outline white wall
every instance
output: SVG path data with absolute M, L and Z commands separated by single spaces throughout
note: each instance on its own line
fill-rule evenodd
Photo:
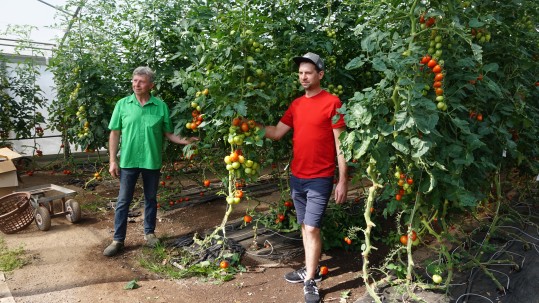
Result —
M 42 150 L 44 155 L 52 154 L 56 154 L 59 152 L 61 144 L 61 134 L 57 131 L 51 131 L 48 127 L 48 123 L 46 122 L 40 125 L 44 130 L 44 134 L 42 138 L 36 137 L 35 143 L 33 139 L 15 140 L 13 132 L 10 135 L 9 140 L 13 145 L 14 149 L 19 153 L 23 155 L 32 155 L 34 145 L 37 145 L 38 148 Z M 56 96 L 54 88 L 53 74 L 49 71 L 46 70 L 46 65 L 47 60 L 44 58 L 39 58 L 39 62 L 43 64 L 38 65 L 40 75 L 37 80 L 37 84 L 43 92 L 43 95 L 46 100 L 46 104 L 45 107 L 39 110 L 47 122 L 49 116 L 47 108 L 55 100 Z M 17 63 L 7 63 L 8 70 L 14 67 Z

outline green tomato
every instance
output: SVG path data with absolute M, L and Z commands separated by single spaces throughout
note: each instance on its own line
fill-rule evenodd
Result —
M 439 110 L 443 110 L 445 106 L 446 106 L 444 102 L 439 102 L 437 103 L 437 107 Z
M 243 138 L 240 136 L 234 136 L 233 138 L 233 142 L 238 145 L 242 145 L 243 141 Z
M 443 280 L 441 276 L 436 274 L 432 276 L 433 282 L 437 284 L 440 284 L 442 281 Z

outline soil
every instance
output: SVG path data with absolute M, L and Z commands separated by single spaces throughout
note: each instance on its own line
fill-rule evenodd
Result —
M 303 255 L 278 259 L 256 257 L 247 251 L 241 261 L 248 270 L 235 276 L 233 280 L 222 283 L 196 278 L 174 280 L 147 270 L 139 264 L 149 250 L 144 246 L 142 216 L 134 216 L 128 226 L 125 250 L 116 257 L 108 258 L 102 255 L 103 250 L 112 240 L 114 210 L 110 207 L 118 192 L 118 180 L 104 180 L 90 190 L 81 189 L 85 182 L 64 174 L 39 171 L 32 176 L 21 176 L 22 187 L 27 187 L 54 184 L 77 191 L 75 198 L 83 207 L 82 220 L 74 225 L 63 216 L 53 218 L 50 230 L 41 232 L 34 223 L 17 233 L 2 236 L 9 248 L 23 247 L 29 264 L 12 272 L 5 273 L 5 282 L 0 281 L 0 303 L 45 303 L 105 302 L 109 303 L 156 302 L 210 302 L 229 303 L 304 302 L 302 284 L 291 284 L 282 279 L 285 273 L 303 266 Z M 450 288 L 451 300 L 439 291 L 416 288 L 415 298 L 422 298 L 424 302 L 523 302 L 539 302 L 536 297 L 538 286 L 539 246 L 536 226 L 539 222 L 531 223 L 522 222 L 517 226 L 504 228 L 517 234 L 521 242 L 504 240 L 497 243 L 492 258 L 513 259 L 520 265 L 518 269 L 508 265 L 499 270 L 504 272 L 500 279 L 503 284 L 509 283 L 508 291 L 503 294 L 497 293 L 492 281 L 480 272 L 457 272 L 454 283 Z M 172 210 L 159 210 L 156 234 L 164 241 L 169 242 L 184 236 L 211 230 L 221 223 L 227 202 L 215 195 L 217 187 L 200 197 L 196 184 L 187 177 L 175 182 L 171 180 L 168 185 L 190 189 L 194 199 Z M 319 285 L 323 302 L 356 303 L 372 302 L 361 280 L 361 261 L 359 253 L 337 249 L 323 252 L 321 264 L 329 267 L 329 274 Z M 264 211 L 270 203 L 280 200 L 280 192 L 263 187 L 258 200 L 239 203 L 229 219 L 231 223 L 241 221 L 247 209 L 257 206 L 257 211 Z M 423 273 L 423 281 L 431 281 L 425 265 L 436 259 L 431 250 L 437 243 L 422 239 L 424 245 L 414 251 L 416 272 Z M 385 302 L 419 302 L 404 296 L 401 288 L 387 282 L 378 289 Z M 375 265 L 384 258 L 388 248 L 377 242 L 379 250 L 373 255 L 371 265 Z M 522 207 L 522 215 L 538 214 L 536 203 L 534 207 Z M 125 291 L 126 284 L 136 279 L 140 288 Z M 389 222 L 376 222 L 385 230 L 390 230 Z M 301 239 L 295 234 L 285 234 L 298 242 L 301 249 Z M 474 239 L 480 244 L 485 235 L 477 234 Z M 463 220 L 462 226 L 472 228 L 472 223 Z M 345 299 L 340 296 L 349 290 L 349 296 Z M 521 244 L 525 240 L 530 243 L 525 247 Z M 212 180 L 213 185 L 219 180 Z
M 57 173 L 53 175 L 43 170 L 31 176 L 21 176 L 22 187 L 27 187 L 54 184 L 78 191 L 74 199 L 83 206 L 82 220 L 73 225 L 63 216 L 53 218 L 50 230 L 41 232 L 34 223 L 15 234 L 3 235 L 9 248 L 23 247 L 28 261 L 24 267 L 5 274 L 5 280 L 15 303 L 35 303 L 108 302 L 112 303 L 137 302 L 304 302 L 302 284 L 290 284 L 283 279 L 284 274 L 302 266 L 302 256 L 283 262 L 267 259 L 243 257 L 242 264 L 248 264 L 251 270 L 237 275 L 233 280 L 222 283 L 215 283 L 198 278 L 174 280 L 152 273 L 141 266 L 139 261 L 145 250 L 143 238 L 142 216 L 134 218 L 133 223 L 129 223 L 125 250 L 116 257 L 108 258 L 102 255 L 103 249 L 111 242 L 113 229 L 113 210 L 110 203 L 117 195 L 118 184 L 116 180 L 103 181 L 91 191 L 83 190 L 80 183 L 73 184 L 73 177 Z M 212 228 L 221 222 L 226 204 L 221 198 L 209 202 L 194 204 L 173 210 L 159 212 L 156 234 L 162 239 L 171 239 Z M 324 302 L 338 302 L 342 292 L 351 290 L 349 298 L 345 302 L 352 302 L 365 292 L 358 276 L 360 266 L 359 253 L 336 250 L 323 253 L 321 263 L 329 267 L 330 275 L 318 284 Z M 230 221 L 241 220 L 246 207 L 253 204 L 239 203 L 231 216 Z M 258 198 L 264 201 L 278 201 L 280 196 L 278 192 Z M 135 278 L 140 288 L 125 291 L 124 286 Z M 0 298 L 10 297 L 3 293 Z M 189 181 L 183 180 L 182 185 Z

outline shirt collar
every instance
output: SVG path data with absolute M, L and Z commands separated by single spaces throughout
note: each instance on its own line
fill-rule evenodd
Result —
M 139 103 L 134 93 L 133 94 L 129 96 L 128 102 L 131 103 Z M 150 99 L 145 103 L 148 104 L 155 104 L 154 97 L 151 93 L 150 95 Z

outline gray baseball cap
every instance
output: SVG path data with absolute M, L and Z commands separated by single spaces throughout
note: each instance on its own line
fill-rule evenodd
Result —
M 314 53 L 310 52 L 309 52 L 304 55 L 299 57 L 294 57 L 293 59 L 295 63 L 299 65 L 302 62 L 308 62 L 313 64 L 320 70 L 324 70 L 324 63 L 320 56 Z

